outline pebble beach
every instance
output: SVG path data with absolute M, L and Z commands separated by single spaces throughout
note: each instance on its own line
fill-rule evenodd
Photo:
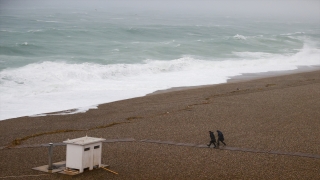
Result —
M 145 96 L 99 105 L 97 109 L 92 109 L 84 113 L 68 115 L 58 115 L 54 113 L 49 113 L 45 116 L 33 117 L 23 117 L 0 121 L 0 179 L 140 179 L 274 179 L 318 179 L 320 175 L 320 145 L 319 141 L 320 133 L 320 68 L 309 72 L 297 72 L 290 74 L 256 78 L 240 77 L 231 79 L 228 83 L 216 85 L 179 89 L 151 94 Z M 103 143 L 102 156 L 102 163 L 109 165 L 109 169 L 118 173 L 118 176 L 103 169 L 86 170 L 83 174 L 69 176 L 57 173 L 50 174 L 34 170 L 32 168 L 48 164 L 48 147 L 40 145 L 51 143 L 58 144 L 66 140 L 85 136 L 100 137 L 110 141 Z M 212 130 L 217 138 L 216 130 L 223 131 L 227 147 L 222 146 L 218 149 L 206 147 L 210 140 L 208 130 Z M 62 145 L 55 145 L 53 152 L 53 162 L 65 161 L 66 147 Z

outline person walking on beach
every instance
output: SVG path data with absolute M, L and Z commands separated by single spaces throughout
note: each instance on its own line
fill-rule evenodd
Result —
M 221 141 L 226 147 L 226 143 L 224 143 L 224 137 L 222 132 L 218 130 L 217 129 L 218 137 L 218 143 L 217 143 L 219 147 L 219 142 Z
M 210 136 L 211 140 L 209 144 L 207 145 L 210 149 L 210 145 L 213 144 L 215 149 L 216 147 L 216 140 L 213 132 L 211 131 L 209 131 Z

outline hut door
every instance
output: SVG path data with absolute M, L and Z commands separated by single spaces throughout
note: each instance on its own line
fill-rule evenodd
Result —
M 91 170 L 93 169 L 92 160 L 92 149 L 90 147 L 86 147 L 85 149 L 84 147 L 83 162 L 83 167 L 85 168 L 89 168 Z
M 101 163 L 101 146 L 99 145 L 95 145 L 93 151 L 93 164 L 94 166 L 97 165 L 100 167 Z

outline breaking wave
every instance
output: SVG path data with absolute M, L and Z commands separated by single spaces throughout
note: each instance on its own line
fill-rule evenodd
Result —
M 47 112 L 59 111 L 83 107 L 130 98 L 146 95 L 157 90 L 166 89 L 173 87 L 206 85 L 207 84 L 217 84 L 226 82 L 230 77 L 246 73 L 254 73 L 272 71 L 292 70 L 304 65 L 308 66 L 320 64 L 320 50 L 306 45 L 297 53 L 284 55 L 259 52 L 233 52 L 239 58 L 220 60 L 208 60 L 196 59 L 188 56 L 170 61 L 156 60 L 147 60 L 142 63 L 132 64 L 112 64 L 106 65 L 91 63 L 74 64 L 63 62 L 55 62 L 47 61 L 40 63 L 29 64 L 23 67 L 12 69 L 6 69 L 0 72 L 0 92 L 1 100 L 4 105 L 1 109 L 1 115 L 0 119 L 4 119 L 21 116 L 39 114 Z M 28 110 L 13 114 L 14 109 L 19 108 L 23 109 L 27 104 Z

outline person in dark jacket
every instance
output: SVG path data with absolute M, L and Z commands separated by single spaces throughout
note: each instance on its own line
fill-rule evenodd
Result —
M 211 140 L 209 144 L 207 145 L 210 149 L 210 145 L 213 144 L 215 149 L 216 145 L 216 140 L 213 132 L 211 131 L 209 131 L 210 136 Z
M 217 129 L 218 137 L 218 143 L 217 143 L 219 147 L 219 143 L 220 141 L 225 145 L 227 144 L 225 143 L 224 142 L 224 137 L 222 132 L 218 130 Z

